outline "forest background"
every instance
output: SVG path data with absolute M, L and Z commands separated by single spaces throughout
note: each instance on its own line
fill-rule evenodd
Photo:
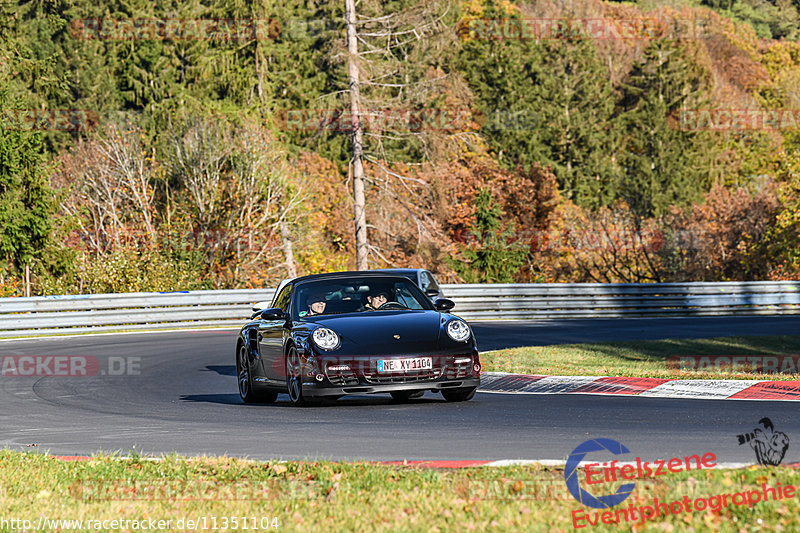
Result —
M 436 0 L 425 2 L 363 0 L 357 4 L 369 267 L 425 267 L 447 282 L 647 282 L 799 279 L 800 257 L 800 0 L 679 0 L 623 2 L 537 0 L 532 2 Z M 344 3 L 300 1 L 154 3 L 143 1 L 36 0 L 1 4 L 0 24 L 0 295 L 93 293 L 275 286 L 283 277 L 355 268 L 349 103 Z

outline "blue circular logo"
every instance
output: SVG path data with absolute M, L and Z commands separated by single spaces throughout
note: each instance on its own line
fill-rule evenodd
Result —
M 605 450 L 617 455 L 631 453 L 624 445 L 612 439 L 599 438 L 584 442 L 573 450 L 566 462 L 564 475 L 568 490 L 578 502 L 589 507 L 598 508 L 611 508 L 621 503 L 630 496 L 636 485 L 635 483 L 622 484 L 614 494 L 601 496 L 594 496 L 581 487 L 578 478 L 578 469 L 580 463 L 588 453 Z

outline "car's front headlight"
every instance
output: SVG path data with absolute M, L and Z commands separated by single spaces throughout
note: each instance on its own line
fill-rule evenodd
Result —
M 452 339 L 458 342 L 465 342 L 470 336 L 470 330 L 468 325 L 463 320 L 455 319 L 447 323 L 446 329 L 448 336 Z
M 340 338 L 333 330 L 323 327 L 315 329 L 312 335 L 312 339 L 317 346 L 325 350 L 332 350 L 339 346 L 340 342 Z

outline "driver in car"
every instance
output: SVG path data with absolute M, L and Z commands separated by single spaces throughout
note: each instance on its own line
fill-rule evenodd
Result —
M 367 296 L 367 303 L 365 306 L 365 310 L 378 310 L 382 306 L 386 304 L 389 300 L 388 295 L 385 291 L 374 291 Z
M 326 297 L 324 293 L 318 292 L 314 292 L 307 297 L 306 301 L 308 308 L 307 315 L 311 316 L 314 315 L 319 315 L 325 312 L 326 304 Z

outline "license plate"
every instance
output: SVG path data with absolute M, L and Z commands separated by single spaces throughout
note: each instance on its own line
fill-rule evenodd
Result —
M 423 357 L 421 358 L 389 359 L 390 360 L 378 360 L 377 368 L 379 373 L 388 372 L 398 372 L 422 370 L 427 370 L 432 369 L 432 357 Z

